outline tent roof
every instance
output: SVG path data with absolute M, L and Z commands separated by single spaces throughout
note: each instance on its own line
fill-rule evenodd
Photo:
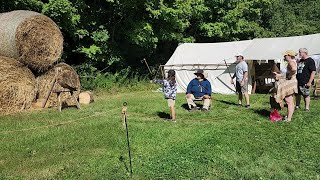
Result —
M 309 52 L 310 55 L 316 54 L 320 54 L 320 34 L 311 34 L 313 35 L 298 36 L 288 37 L 270 38 L 254 39 L 252 42 L 243 52 L 245 59 L 250 60 L 274 60 L 283 59 L 283 57 L 282 53 L 286 51 L 287 50 L 293 50 L 297 52 L 298 52 L 299 48 L 307 48 Z
M 235 59 L 234 56 L 238 53 L 242 52 L 253 40 L 247 40 L 245 41 L 224 42 L 218 43 L 188 43 L 180 44 L 176 49 L 174 53 L 166 64 L 167 65 L 177 65 L 190 64 L 188 65 L 195 64 L 219 64 L 224 63 L 224 60 L 228 60 L 232 59 L 232 63 Z
M 283 59 L 282 53 L 288 50 L 293 50 L 298 51 L 299 48 L 307 48 L 310 55 L 320 54 L 320 34 L 311 34 L 313 35 L 297 36 L 289 37 L 267 38 L 258 38 L 253 40 L 237 41 L 230 42 L 210 43 L 187 43 L 181 44 L 177 47 L 175 51 L 169 60 L 166 64 L 166 66 L 189 65 L 212 65 L 223 64 L 225 59 L 229 63 L 233 63 L 235 60 L 234 56 L 238 53 L 243 53 L 246 60 L 276 60 Z

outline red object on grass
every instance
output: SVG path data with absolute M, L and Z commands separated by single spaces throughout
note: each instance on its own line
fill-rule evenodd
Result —
M 270 114 L 270 121 L 272 122 L 276 122 L 282 120 L 282 118 L 283 118 L 277 110 L 278 109 L 274 109 Z

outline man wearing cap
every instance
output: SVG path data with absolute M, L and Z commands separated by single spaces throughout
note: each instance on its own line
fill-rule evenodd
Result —
M 297 71 L 298 89 L 298 93 L 296 97 L 296 109 L 300 109 L 301 95 L 303 95 L 305 103 L 305 110 L 308 111 L 310 110 L 310 88 L 314 82 L 315 72 L 316 74 L 316 68 L 314 60 L 310 57 L 308 55 L 308 50 L 305 48 L 300 48 L 299 51 L 300 60 L 298 63 Z
M 204 111 L 208 111 L 209 108 L 211 103 L 211 94 L 212 90 L 211 87 L 211 83 L 207 80 L 205 75 L 207 74 L 202 70 L 198 70 L 194 73 L 196 76 L 197 77 L 190 81 L 190 82 L 187 87 L 186 97 L 189 109 L 192 111 L 197 110 L 197 106 L 194 102 L 195 99 L 202 99 L 204 103 L 203 102 L 203 106 L 202 110 Z
M 238 104 L 241 105 L 242 105 L 243 94 L 245 95 L 246 103 L 245 107 L 248 108 L 250 107 L 250 103 L 248 91 L 248 66 L 246 62 L 244 60 L 244 56 L 240 53 L 236 55 L 236 62 L 237 64 L 235 69 L 235 73 L 231 80 L 231 83 L 234 84 L 233 80 L 236 76 L 236 91 L 238 94 Z

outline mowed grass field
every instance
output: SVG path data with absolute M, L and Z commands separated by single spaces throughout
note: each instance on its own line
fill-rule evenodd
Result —
M 128 170 L 129 165 L 125 131 L 121 117 L 121 108 L 124 101 L 128 102 L 128 122 L 132 151 L 133 179 L 271 179 L 320 179 L 320 100 L 312 100 L 311 112 L 296 111 L 292 123 L 283 122 L 271 123 L 268 119 L 269 111 L 269 95 L 251 95 L 252 102 L 250 110 L 235 106 L 236 101 L 236 95 L 214 95 L 213 108 L 209 113 L 195 112 L 188 112 L 185 108 L 185 101 L 183 93 L 178 95 L 176 104 L 177 114 L 177 123 L 169 122 L 163 119 L 168 111 L 167 105 L 162 93 L 142 92 L 129 92 L 131 93 L 109 94 L 98 93 L 95 103 L 85 106 L 80 110 L 73 108 L 65 109 L 60 113 L 54 109 L 21 113 L 21 114 L 0 117 L 0 179 L 24 179 L 129 179 Z

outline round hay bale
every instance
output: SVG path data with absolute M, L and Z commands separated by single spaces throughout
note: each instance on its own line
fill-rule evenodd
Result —
M 77 99 L 80 93 L 80 80 L 78 75 L 74 69 L 70 66 L 64 63 L 59 63 L 52 68 L 44 74 L 39 76 L 36 78 L 38 90 L 37 98 L 40 99 L 45 99 L 51 88 L 53 91 L 57 91 L 61 90 L 66 89 L 74 90 L 74 95 Z M 72 106 L 76 105 L 76 103 L 72 97 L 70 92 L 63 92 L 61 95 L 61 102 L 62 100 L 64 106 Z M 50 107 L 53 107 L 57 106 L 57 93 L 51 93 L 48 100 L 46 105 Z M 57 81 L 53 87 L 52 89 L 52 81 L 53 83 L 55 76 Z M 56 75 L 57 69 L 59 69 L 57 76 Z
M 79 103 L 82 104 L 89 104 L 93 102 L 94 102 L 94 100 L 92 92 L 88 91 L 84 91 L 86 92 L 81 92 L 79 95 Z
M 7 114 L 20 111 L 24 109 L 30 109 L 32 102 L 35 98 L 36 94 L 36 80 L 34 76 L 31 71 L 25 66 L 14 59 L 6 57 L 0 57 L 0 75 L 1 73 L 0 80 L 0 114 Z
M 20 10 L 3 13 L 0 14 L 0 55 L 14 58 L 26 65 L 30 68 L 39 72 L 46 70 L 55 62 L 60 59 L 63 49 L 63 37 L 61 32 L 59 28 L 56 23 L 46 16 L 32 11 Z

